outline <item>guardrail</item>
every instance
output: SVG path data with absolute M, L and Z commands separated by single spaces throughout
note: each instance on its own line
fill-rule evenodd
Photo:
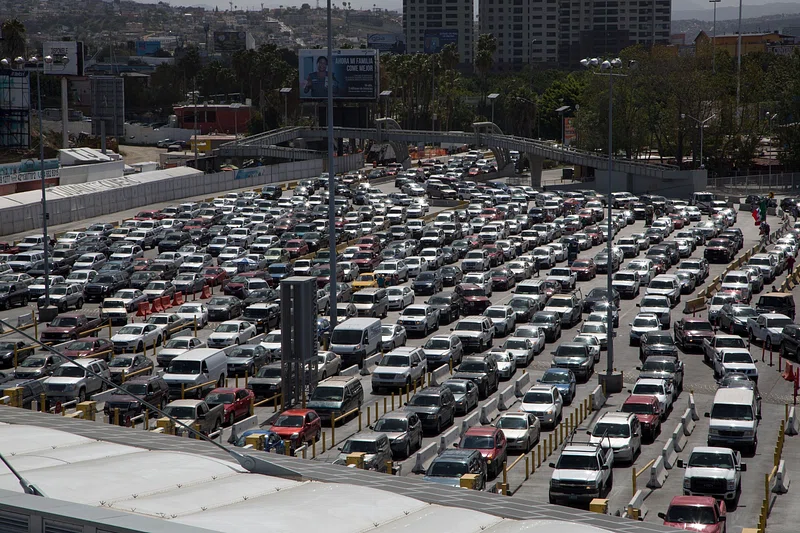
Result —
M 185 399 L 185 393 L 197 390 L 201 390 L 206 387 L 215 385 L 218 382 L 215 380 L 211 380 L 206 382 L 196 385 L 189 387 L 185 387 L 184 383 L 181 384 L 181 399 Z
M 123 370 L 121 377 L 121 382 L 125 384 L 125 381 L 134 377 L 142 374 L 149 375 L 154 371 L 154 367 L 148 367 L 133 372 L 127 373 Z
M 632 491 L 631 497 L 635 497 L 637 490 L 637 478 L 643 474 L 648 472 L 650 467 L 655 463 L 655 460 L 651 460 L 639 470 L 632 466 L 631 469 Z
M 251 417 L 254 413 L 254 408 L 259 407 L 266 406 L 271 400 L 273 403 L 274 408 L 273 412 L 277 412 L 278 408 L 278 404 L 280 403 L 282 396 L 282 392 L 277 394 L 260 401 L 251 403 L 250 412 Z
M 107 328 L 109 335 L 110 339 L 112 335 L 112 322 L 109 318 L 106 323 L 99 326 L 82 332 L 78 334 L 79 339 L 80 338 L 91 336 L 90 334 Z

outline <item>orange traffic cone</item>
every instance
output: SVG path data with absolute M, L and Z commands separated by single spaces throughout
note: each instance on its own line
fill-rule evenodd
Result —
M 203 287 L 201 295 L 201 299 L 207 299 L 211 297 L 211 293 L 209 288 L 207 285 Z
M 787 361 L 785 369 L 783 373 L 782 374 L 783 379 L 790 382 L 795 380 L 795 374 L 793 365 Z

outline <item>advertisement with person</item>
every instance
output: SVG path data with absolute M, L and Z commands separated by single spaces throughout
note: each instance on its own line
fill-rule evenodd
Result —
M 334 98 L 341 100 L 375 100 L 379 91 L 378 59 L 377 50 L 349 49 L 333 50 L 332 57 L 333 66 L 328 64 L 327 51 L 323 49 L 299 50 L 299 69 L 300 99 L 318 99 L 327 98 L 328 90 L 328 73 L 330 68 L 332 76 Z
M 404 34 L 388 33 L 390 34 L 370 34 L 367 38 L 367 48 L 371 49 L 375 49 L 383 53 L 405 54 L 406 50 L 406 38 Z
M 425 54 L 433 54 L 440 53 L 444 47 L 450 44 L 458 45 L 458 30 L 454 29 L 426 29 L 424 36 L 424 45 L 423 49 Z

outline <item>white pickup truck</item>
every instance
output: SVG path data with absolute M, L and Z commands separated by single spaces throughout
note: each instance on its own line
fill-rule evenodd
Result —
M 600 498 L 609 493 L 613 483 L 613 474 L 612 467 L 614 454 L 611 447 L 604 448 L 600 444 L 578 443 L 566 445 L 556 463 L 550 463 L 550 467 L 554 469 L 551 478 L 549 492 L 549 500 L 551 504 L 557 504 L 561 502 L 574 503 L 589 503 L 592 499 Z
M 725 447 L 695 447 L 686 462 L 679 459 L 677 463 L 678 468 L 685 468 L 683 484 L 683 494 L 687 496 L 712 496 L 718 499 L 724 499 L 729 503 L 737 499 L 741 490 L 741 472 L 746 471 L 746 464 L 742 463 L 740 452 Z
M 748 319 L 747 326 L 749 338 L 752 343 L 758 342 L 768 348 L 774 347 L 777 349 L 780 345 L 782 337 L 782 331 L 785 326 L 793 323 L 792 319 L 785 315 L 777 313 L 765 313 Z

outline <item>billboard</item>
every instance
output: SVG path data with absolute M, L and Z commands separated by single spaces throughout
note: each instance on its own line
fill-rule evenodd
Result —
M 333 79 L 333 97 L 340 100 L 375 100 L 379 92 L 378 56 L 376 50 L 356 49 L 337 49 L 332 51 L 333 64 L 331 68 Z M 299 67 L 300 99 L 306 99 L 327 98 L 327 82 L 328 62 L 326 49 L 299 50 Z
M 25 182 L 36 181 L 41 179 L 41 164 L 39 160 L 35 161 L 26 160 L 18 163 L 4 164 L 0 165 L 0 185 L 4 185 Z M 58 159 L 44 159 L 44 169 L 45 179 L 60 178 L 60 167 Z
M 424 36 L 424 53 L 429 54 L 439 53 L 446 45 L 451 44 L 458 45 L 458 29 L 426 29 Z
M 577 134 L 575 128 L 574 121 L 574 117 L 564 117 L 564 144 L 568 146 L 574 144 L 577 139 Z
M 83 76 L 84 72 L 84 51 L 82 42 L 72 41 L 48 41 L 43 44 L 43 57 L 50 56 L 53 58 L 52 64 L 44 63 L 44 73 L 56 75 Z M 68 60 L 67 64 L 62 62 L 62 58 L 66 56 Z
M 367 38 L 367 48 L 371 49 L 375 49 L 383 53 L 389 53 L 402 54 L 406 52 L 406 38 L 404 34 L 390 33 L 392 34 L 370 34 Z
M 241 50 L 255 49 L 255 43 L 253 37 L 246 32 L 242 31 L 214 31 L 213 35 L 214 47 L 214 52 L 235 52 Z
M 92 135 L 100 135 L 102 130 L 101 123 L 105 122 L 105 135 L 124 139 L 125 108 L 124 103 L 124 81 L 123 77 L 107 76 L 90 76 L 91 101 Z
M 136 56 L 152 56 L 161 49 L 161 41 L 136 41 Z

